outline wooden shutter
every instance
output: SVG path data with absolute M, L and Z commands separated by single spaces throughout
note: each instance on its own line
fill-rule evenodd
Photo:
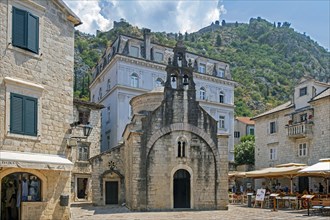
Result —
M 10 132 L 15 133 L 22 133 L 24 132 L 23 125 L 23 104 L 24 102 L 23 97 L 15 94 L 11 94 L 10 109 Z
M 25 118 L 24 123 L 24 128 L 25 134 L 30 135 L 36 136 L 37 134 L 37 99 L 29 97 L 26 97 L 25 100 L 24 104 L 25 110 L 24 114 Z
M 28 22 L 26 23 L 28 24 L 27 27 L 27 49 L 28 49 L 33 52 L 38 54 L 39 46 L 39 18 L 29 13 L 27 17 Z
M 13 16 L 12 29 L 12 42 L 13 46 L 21 47 L 22 48 L 26 48 L 27 43 L 26 41 L 27 21 L 27 12 L 13 7 L 13 13 L 12 11 Z

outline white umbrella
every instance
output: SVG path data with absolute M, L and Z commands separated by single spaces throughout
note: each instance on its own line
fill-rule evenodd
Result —
M 330 158 L 326 158 L 324 159 L 320 159 L 319 162 L 313 165 L 303 169 L 298 172 L 301 173 L 308 174 L 312 175 L 317 176 L 322 176 L 326 178 L 327 179 L 329 179 L 330 175 Z M 327 182 L 327 191 L 329 190 L 328 181 Z

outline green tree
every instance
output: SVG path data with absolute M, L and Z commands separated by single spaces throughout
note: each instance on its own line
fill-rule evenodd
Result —
M 255 140 L 254 136 L 250 135 L 249 135 L 241 138 L 241 143 L 235 146 L 234 151 L 235 161 L 236 165 L 249 164 L 254 164 L 255 160 L 255 154 L 254 156 L 255 148 Z
M 218 34 L 216 38 L 216 46 L 219 46 L 217 47 L 221 46 L 221 36 Z

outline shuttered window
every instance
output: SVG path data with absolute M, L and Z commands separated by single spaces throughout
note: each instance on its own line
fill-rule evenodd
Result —
M 36 16 L 24 10 L 23 10 L 13 7 L 12 32 L 12 44 L 17 47 L 28 50 L 34 53 L 38 54 L 39 50 L 39 18 Z
M 25 96 L 13 93 L 11 93 L 10 106 L 10 132 L 13 133 L 33 136 L 37 136 L 37 101 L 39 101 L 35 98 Z

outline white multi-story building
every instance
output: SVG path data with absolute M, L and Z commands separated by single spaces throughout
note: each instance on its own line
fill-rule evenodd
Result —
M 93 70 L 93 80 L 90 86 L 91 96 L 91 101 L 101 103 L 106 107 L 102 110 L 102 119 L 101 150 L 104 151 L 115 146 L 121 141 L 123 132 L 126 125 L 130 120 L 131 116 L 131 111 L 130 100 L 134 97 L 164 85 L 166 74 L 165 68 L 169 58 L 173 57 L 173 48 L 151 42 L 150 29 L 144 29 L 144 38 L 140 39 L 124 35 L 120 35 L 106 50 L 101 58 Z M 218 133 L 230 134 L 229 141 L 229 162 L 234 160 L 233 148 L 234 144 L 233 134 L 234 130 L 234 88 L 237 83 L 231 80 L 231 77 L 228 63 L 213 59 L 200 55 L 192 53 L 187 53 L 186 59 L 191 61 L 194 68 L 194 77 L 196 85 L 197 99 L 205 110 L 218 121 Z

